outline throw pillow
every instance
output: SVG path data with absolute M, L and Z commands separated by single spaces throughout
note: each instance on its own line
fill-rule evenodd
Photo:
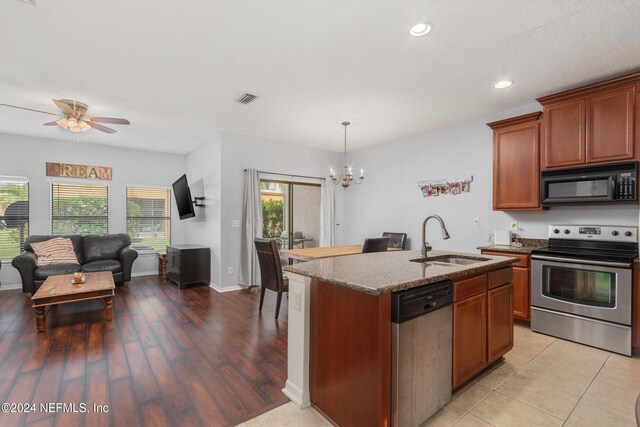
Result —
M 74 251 L 73 244 L 69 238 L 57 237 L 46 241 L 30 243 L 32 248 L 37 257 L 37 266 L 40 267 L 48 265 L 71 264 L 79 264 L 78 260 Z

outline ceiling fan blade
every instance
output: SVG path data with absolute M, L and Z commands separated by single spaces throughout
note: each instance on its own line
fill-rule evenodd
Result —
M 83 121 L 91 127 L 97 130 L 110 134 L 116 133 L 117 131 L 113 129 L 107 127 L 87 120 L 88 121 Z
M 49 122 L 42 125 L 44 126 L 56 126 L 58 125 L 58 121 L 53 121 L 51 122 Z
M 130 125 L 130 124 L 129 120 L 117 118 L 101 117 L 89 117 L 91 118 L 86 118 L 85 120 L 94 122 L 95 123 L 108 123 L 113 124 Z
M 30 111 L 57 116 L 59 116 L 59 114 L 49 112 L 38 110 L 22 107 L 8 104 L 4 104 L 0 103 L 0 106 L 4 106 L 12 108 L 20 109 Z
M 58 100 L 52 99 L 52 100 L 60 110 L 64 113 L 68 115 L 75 116 L 75 111 L 68 105 Z

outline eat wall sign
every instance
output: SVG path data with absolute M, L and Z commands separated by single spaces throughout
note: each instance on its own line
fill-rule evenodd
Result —
M 46 162 L 46 172 L 47 176 L 91 179 L 102 180 L 112 180 L 112 168 L 110 167 L 83 165 Z

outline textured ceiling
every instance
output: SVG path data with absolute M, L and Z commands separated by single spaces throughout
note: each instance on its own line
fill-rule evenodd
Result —
M 348 139 L 350 150 L 532 102 L 536 97 L 640 68 L 640 0 L 563 0 L 436 0 L 428 1 L 406 0 L 291 0 L 249 1 L 195 0 L 180 2 L 173 0 L 38 0 L 36 6 L 17 0 L 0 0 L 0 102 L 56 112 L 50 98 L 70 98 L 90 104 L 89 115 L 129 118 L 131 126 L 113 126 L 120 131 L 112 136 L 91 130 L 81 135 L 79 141 L 185 154 L 215 132 L 222 131 L 335 150 L 342 149 L 342 120 L 351 120 Z M 49 116 L 0 107 L 0 132 L 73 140 L 76 136 L 57 127 L 43 127 Z M 409 37 L 409 26 L 421 21 L 433 24 L 433 32 L 424 38 Z M 237 104 L 232 101 L 245 90 L 260 96 L 250 105 Z M 492 89 L 494 81 L 511 79 L 517 83 L 505 90 Z

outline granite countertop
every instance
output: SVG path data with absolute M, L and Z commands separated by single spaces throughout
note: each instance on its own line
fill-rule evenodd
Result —
M 300 263 L 284 267 L 284 271 L 322 280 L 327 282 L 370 294 L 377 295 L 399 291 L 449 279 L 454 279 L 510 266 L 518 258 L 462 253 L 457 252 L 433 251 L 429 252 L 429 258 L 446 255 L 453 255 L 464 258 L 484 258 L 489 260 L 467 265 L 444 265 L 430 262 L 422 263 L 409 261 L 420 257 L 420 251 L 396 251 L 390 252 L 369 253 L 329 258 Z
M 523 244 L 523 246 L 491 245 L 480 246 L 476 249 L 498 252 L 518 253 L 523 254 L 531 254 L 532 251 L 541 247 L 544 247 L 548 245 L 548 239 L 538 239 L 518 238 L 519 242 Z

